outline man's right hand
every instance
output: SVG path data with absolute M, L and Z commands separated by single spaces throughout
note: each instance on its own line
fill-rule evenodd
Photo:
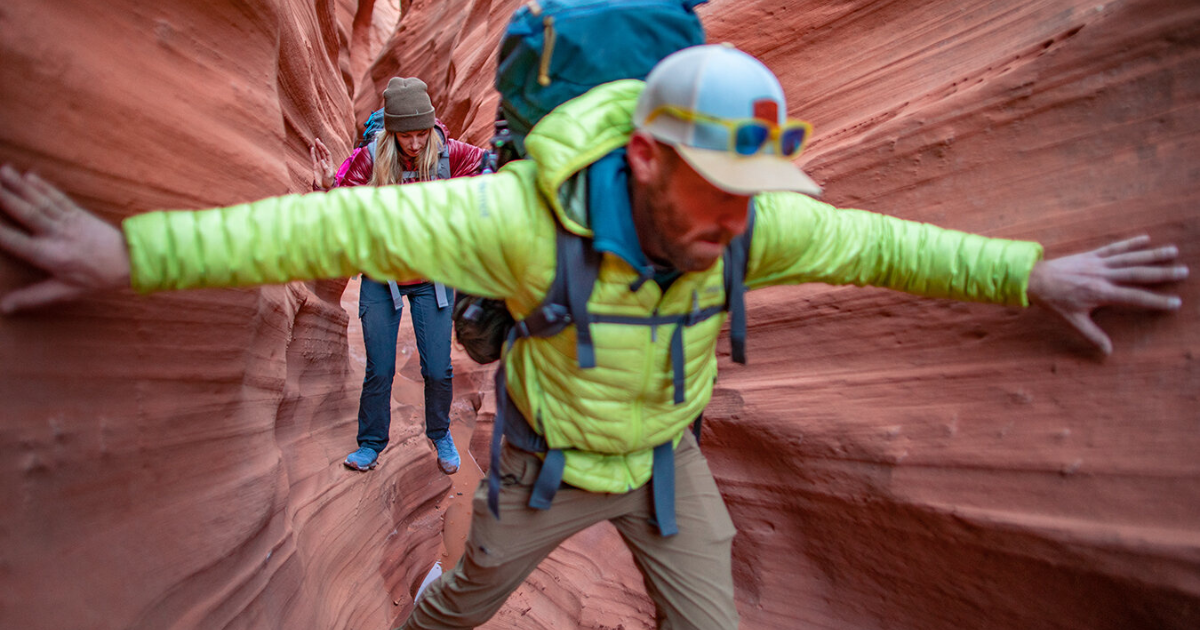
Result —
M 1178 296 L 1156 293 L 1146 287 L 1186 279 L 1190 271 L 1187 266 L 1175 263 L 1179 253 L 1175 246 L 1149 247 L 1150 237 L 1144 235 L 1107 245 L 1095 250 L 1038 262 L 1033 268 L 1028 285 L 1028 294 L 1031 301 L 1054 313 L 1074 328 L 1105 355 L 1112 354 L 1112 343 L 1109 337 L 1092 319 L 1092 312 L 1098 308 L 1109 306 L 1133 307 L 1158 311 L 1177 311 L 1183 304 Z
M 32 173 L 21 174 L 8 164 L 0 168 L 0 210 L 16 224 L 16 228 L 0 221 L 0 250 L 43 270 L 49 274 L 49 278 L 0 296 L 0 312 L 6 314 L 78 298 L 92 291 L 130 286 L 130 264 L 125 240 L 121 231 L 80 207 L 59 190 Z
M 318 137 L 310 148 L 314 178 L 314 187 L 323 190 L 333 187 L 336 182 L 336 171 L 333 165 L 331 153 Z

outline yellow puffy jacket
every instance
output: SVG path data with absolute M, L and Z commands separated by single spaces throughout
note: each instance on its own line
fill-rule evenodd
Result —
M 530 159 L 511 163 L 497 173 L 471 178 L 379 188 L 361 187 L 273 198 L 243 205 L 198 212 L 157 212 L 130 218 L 123 225 L 130 251 L 133 285 L 139 290 L 242 286 L 367 273 L 376 279 L 431 279 L 473 294 L 504 299 L 518 320 L 539 306 L 555 274 L 555 221 L 579 235 L 592 236 L 581 211 L 562 200 L 565 181 L 626 141 L 632 130 L 632 111 L 643 84 L 633 80 L 605 84 L 549 113 L 531 132 L 525 141 Z M 714 350 L 724 317 L 712 317 L 685 330 L 685 396 L 682 404 L 674 403 L 668 334 L 656 333 L 647 326 L 592 323 L 597 367 L 585 371 L 577 366 L 574 327 L 554 337 L 520 339 L 505 357 L 509 392 L 515 404 L 552 448 L 566 451 L 565 482 L 591 491 L 621 493 L 643 486 L 651 477 L 652 447 L 678 438 L 709 402 L 718 367 Z M 746 287 L 808 282 L 881 286 L 925 296 L 1025 306 L 1028 275 L 1042 254 L 1038 244 L 985 238 L 858 210 L 838 209 L 796 193 L 764 193 L 755 198 L 757 217 L 747 265 Z M 638 273 L 619 257 L 604 255 L 588 312 L 638 317 L 679 314 L 725 302 L 722 262 L 707 271 L 684 274 L 663 292 L 654 281 L 629 290 Z

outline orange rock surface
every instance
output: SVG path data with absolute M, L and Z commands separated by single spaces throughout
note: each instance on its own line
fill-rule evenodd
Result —
M 1117 350 L 1104 360 L 1046 313 L 916 299 L 882 290 L 818 286 L 767 289 L 750 294 L 749 366 L 723 362 L 703 444 L 740 533 L 733 549 L 743 628 L 1103 629 L 1200 627 L 1200 332 L 1195 281 L 1176 286 L 1185 307 L 1169 316 L 1100 312 Z M 339 463 L 353 445 L 363 357 L 353 310 L 343 309 L 343 281 L 136 297 L 128 290 L 0 321 L 0 628 L 389 628 L 408 614 L 414 592 L 442 550 L 450 481 L 438 471 L 420 423 L 420 381 L 411 334 L 403 337 L 391 446 L 373 474 L 354 474 Z M 814 122 L 817 136 L 798 162 L 826 188 L 825 200 L 993 236 L 1038 240 L 1052 257 L 1139 233 L 1180 246 L 1184 263 L 1200 269 L 1200 5 L 1164 0 L 1090 3 L 1068 0 L 807 3 L 715 0 L 699 8 L 712 41 L 728 41 L 759 57 L 781 77 L 794 115 Z M 317 136 L 343 157 L 390 75 L 419 76 L 428 83 L 440 116 L 461 139 L 486 144 L 497 101 L 491 87 L 496 42 L 517 0 L 394 0 L 272 3 L 12 0 L 0 7 L 0 161 L 35 170 L 111 221 L 156 208 L 201 208 L 310 189 L 308 144 Z M 596 527 L 569 541 L 537 570 L 486 628 L 651 628 L 654 614 L 631 560 L 612 528 Z M 489 373 L 456 355 L 455 423 L 476 428 L 469 448 L 485 467 L 491 404 Z M 34 280 L 39 273 L 0 255 L 0 292 Z

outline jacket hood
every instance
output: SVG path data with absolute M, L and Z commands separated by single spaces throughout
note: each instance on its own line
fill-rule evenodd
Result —
M 576 174 L 608 153 L 625 145 L 634 129 L 633 114 L 637 100 L 644 87 L 644 81 L 629 79 L 603 84 L 557 107 L 536 124 L 525 139 L 525 145 L 528 156 L 536 165 L 536 182 L 539 190 L 553 209 L 560 222 L 568 230 L 584 236 L 592 236 L 591 230 L 581 222 L 569 216 L 563 205 L 561 190 L 564 184 Z

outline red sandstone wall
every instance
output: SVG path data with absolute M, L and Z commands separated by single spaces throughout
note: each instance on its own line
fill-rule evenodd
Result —
M 1106 361 L 1046 314 L 912 299 L 883 291 L 822 287 L 762 291 L 751 296 L 749 366 L 723 369 L 706 448 L 741 533 L 734 543 L 740 601 L 745 627 L 896 628 L 1184 628 L 1200 626 L 1200 437 L 1197 284 L 1179 287 L 1186 306 L 1176 315 L 1151 318 L 1104 312 L 1097 318 L 1113 335 L 1118 350 Z M 731 41 L 762 57 L 786 85 L 793 113 L 815 122 L 818 137 L 801 163 L 824 185 L 829 201 L 996 236 L 1039 240 L 1053 257 L 1145 231 L 1161 242 L 1177 242 L 1194 270 L 1200 260 L 1200 170 L 1200 5 L 1145 0 L 1130 2 L 850 2 L 821 8 L 796 3 L 715 1 L 707 10 L 710 39 Z M 763 447 L 785 450 L 787 457 L 764 457 Z
M 410 592 L 437 556 L 440 522 L 431 505 L 448 487 L 416 422 L 400 414 L 392 439 L 409 444 L 392 450 L 377 473 L 356 476 L 339 464 L 354 443 L 360 365 L 351 360 L 345 332 L 349 316 L 338 304 L 344 281 L 236 291 L 204 291 L 146 297 L 117 293 L 0 322 L 0 628 L 385 628 L 411 602 Z M 356 9 L 351 2 L 117 2 L 6 2 L 0 12 L 0 160 L 35 169 L 110 220 L 160 207 L 202 207 L 309 189 L 308 144 L 315 135 L 344 155 L 353 130 L 350 40 Z M 0 260 L 0 291 L 37 276 L 7 257 Z
M 356 93 L 355 110 L 359 122 L 382 104 L 382 92 L 391 76 L 415 76 L 426 82 L 439 117 L 459 139 L 484 147 L 490 140 L 498 98 L 492 86 L 497 45 L 504 28 L 513 11 L 523 3 L 517 0 L 413 0 L 406 4 L 407 11 L 386 43 L 383 51 L 371 65 L 364 80 Z
M 911 299 L 882 291 L 815 287 L 764 290 L 751 296 L 750 367 L 724 365 L 704 438 L 707 453 L 740 531 L 734 550 L 739 602 L 745 628 L 1188 628 L 1200 625 L 1200 488 L 1196 288 L 1183 285 L 1184 310 L 1167 318 L 1101 313 L 1118 351 L 1103 361 L 1045 314 Z M 0 323 L 0 626 L 33 628 L 388 627 L 437 553 L 439 520 L 431 504 L 447 489 L 411 416 L 401 414 L 386 464 L 374 475 L 350 475 L 338 464 L 352 442 L 359 373 L 337 298 L 340 282 L 137 298 L 125 292 Z M 1055 0 L 1014 3 L 855 1 L 834 4 L 715 0 L 701 10 L 713 41 L 730 41 L 761 58 L 781 76 L 796 114 L 816 123 L 817 138 L 802 160 L 832 201 L 997 236 L 1036 239 L 1054 256 L 1141 232 L 1181 245 L 1185 262 L 1200 269 L 1197 188 L 1200 10 L 1188 3 L 1146 0 L 1102 4 Z M 487 140 L 495 101 L 490 89 L 495 39 L 516 1 L 414 0 L 397 27 L 391 2 L 154 3 L 122 0 L 108 4 L 11 2 L 0 8 L 0 159 L 38 170 L 111 220 L 157 207 L 204 207 L 306 188 L 308 141 L 319 134 L 341 156 L 388 76 L 422 76 L 453 131 L 479 144 Z M 613 585 L 641 582 L 610 531 L 598 528 L 557 551 L 487 628 L 652 626 L 640 586 L 625 600 Z M 0 259 L 0 291 L 35 276 L 9 259 Z

